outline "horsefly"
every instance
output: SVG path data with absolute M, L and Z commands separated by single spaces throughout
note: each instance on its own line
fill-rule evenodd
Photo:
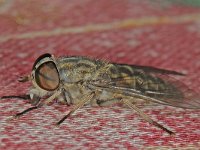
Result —
M 51 103 L 55 99 L 68 105 L 73 105 L 73 108 L 59 121 L 55 124 L 58 126 L 67 118 L 78 109 L 84 105 L 99 106 L 107 106 L 119 103 L 129 107 L 133 110 L 146 121 L 153 125 L 154 125 L 170 134 L 175 133 L 153 120 L 147 115 L 140 110 L 138 105 L 144 103 L 156 103 L 189 109 L 200 109 L 200 102 L 199 100 L 200 96 L 179 81 L 171 77 L 170 75 L 176 75 L 183 76 L 184 74 L 174 71 L 155 68 L 153 67 L 111 63 L 104 61 L 77 56 L 65 57 L 60 57 L 56 58 L 50 54 L 44 54 L 37 59 L 34 64 L 30 75 L 20 78 L 20 82 L 32 81 L 32 86 L 27 95 L 15 96 L 4 96 L 0 99 L 13 98 L 17 98 L 28 99 L 33 106 L 13 116 L 13 119 L 17 118 L 30 111 L 39 108 L 45 104 Z

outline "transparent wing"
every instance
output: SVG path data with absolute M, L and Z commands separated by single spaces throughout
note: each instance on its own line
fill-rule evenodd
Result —
M 113 63 L 117 66 L 128 66 L 132 68 L 134 70 L 141 71 L 146 73 L 161 74 L 176 75 L 183 76 L 186 74 L 183 74 L 183 73 L 171 70 L 163 69 L 150 66 L 135 65 L 119 64 Z
M 114 78 L 110 78 L 110 81 L 105 84 L 101 83 L 96 84 L 96 86 L 99 86 L 106 89 L 111 90 L 114 92 L 119 92 L 125 95 L 129 96 L 138 97 L 145 100 L 172 106 L 176 107 L 192 109 L 200 109 L 200 95 L 196 92 L 178 80 L 168 75 L 172 73 L 168 72 L 170 73 L 164 73 L 152 70 L 147 70 L 150 72 L 142 71 L 141 72 L 141 67 L 139 71 L 134 70 L 134 72 L 138 72 L 136 74 L 125 76 L 118 77 Z

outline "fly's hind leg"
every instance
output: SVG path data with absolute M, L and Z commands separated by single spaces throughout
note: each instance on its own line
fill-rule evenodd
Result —
M 128 100 L 122 99 L 122 102 L 132 109 L 133 110 L 135 110 L 138 114 L 140 116 L 146 121 L 153 125 L 154 125 L 159 128 L 165 131 L 170 134 L 170 135 L 175 134 L 175 133 L 166 128 L 160 124 L 153 120 L 147 115 L 143 112 L 141 110 Z

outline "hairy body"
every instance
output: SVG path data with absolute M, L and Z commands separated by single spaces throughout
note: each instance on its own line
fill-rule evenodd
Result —
M 72 56 L 68 57 L 60 57 L 56 58 L 52 55 L 48 54 L 44 54 L 37 59 L 34 64 L 31 75 L 21 78 L 20 82 L 32 81 L 32 86 L 28 94 L 30 97 L 30 103 L 34 106 L 25 110 L 22 112 L 15 115 L 14 118 L 16 118 L 31 110 L 39 108 L 44 104 L 51 102 L 56 99 L 68 105 L 74 105 L 73 109 L 60 120 L 56 125 L 60 125 L 71 114 L 84 105 L 99 106 L 109 106 L 117 103 L 121 103 L 136 111 L 143 119 L 171 134 L 174 133 L 153 120 L 139 109 L 138 105 L 150 103 L 154 102 L 155 103 L 190 109 L 200 109 L 199 94 L 190 89 L 179 81 L 171 77 L 171 75 L 182 75 L 184 74 L 174 71 L 145 66 L 111 63 L 104 61 L 95 59 L 91 59 L 87 57 Z M 16 98 L 17 96 L 6 96 L 2 98 Z M 17 97 L 22 99 L 22 96 Z M 23 97 L 27 99 L 27 96 Z

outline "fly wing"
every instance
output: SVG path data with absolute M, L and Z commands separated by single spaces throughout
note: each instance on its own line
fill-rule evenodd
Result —
M 168 105 L 182 108 L 195 109 L 200 109 L 200 95 L 195 91 L 190 88 L 183 83 L 176 79 L 170 76 L 166 75 L 156 75 L 156 78 L 159 78 L 161 82 L 161 83 L 158 81 L 152 84 L 157 84 L 158 86 L 164 82 L 165 88 L 162 90 L 155 90 L 150 88 L 149 90 L 147 89 L 143 94 L 147 96 L 156 99 L 158 103 L 159 102 Z
M 174 75 L 184 76 L 186 74 L 183 74 L 183 73 L 171 70 L 163 69 L 150 66 L 135 65 L 119 64 L 115 64 L 115 66 L 122 67 L 128 66 L 135 70 L 140 71 L 147 73 L 159 74 L 163 74 Z
M 115 69 L 115 73 L 119 73 L 117 74 L 112 74 L 111 72 L 110 79 L 106 84 L 100 83 L 102 84 L 98 84 L 103 88 L 109 89 L 113 91 L 114 92 L 119 92 L 129 96 L 137 97 L 145 100 L 163 104 L 172 106 L 176 107 L 192 109 L 200 109 L 200 95 L 196 92 L 178 80 L 170 76 L 170 74 L 177 75 L 182 75 L 180 72 L 180 74 L 174 71 L 171 71 L 154 68 L 152 69 L 148 67 L 135 66 L 119 65 L 115 66 L 115 67 L 111 69 Z M 128 72 L 129 69 L 129 74 Z

